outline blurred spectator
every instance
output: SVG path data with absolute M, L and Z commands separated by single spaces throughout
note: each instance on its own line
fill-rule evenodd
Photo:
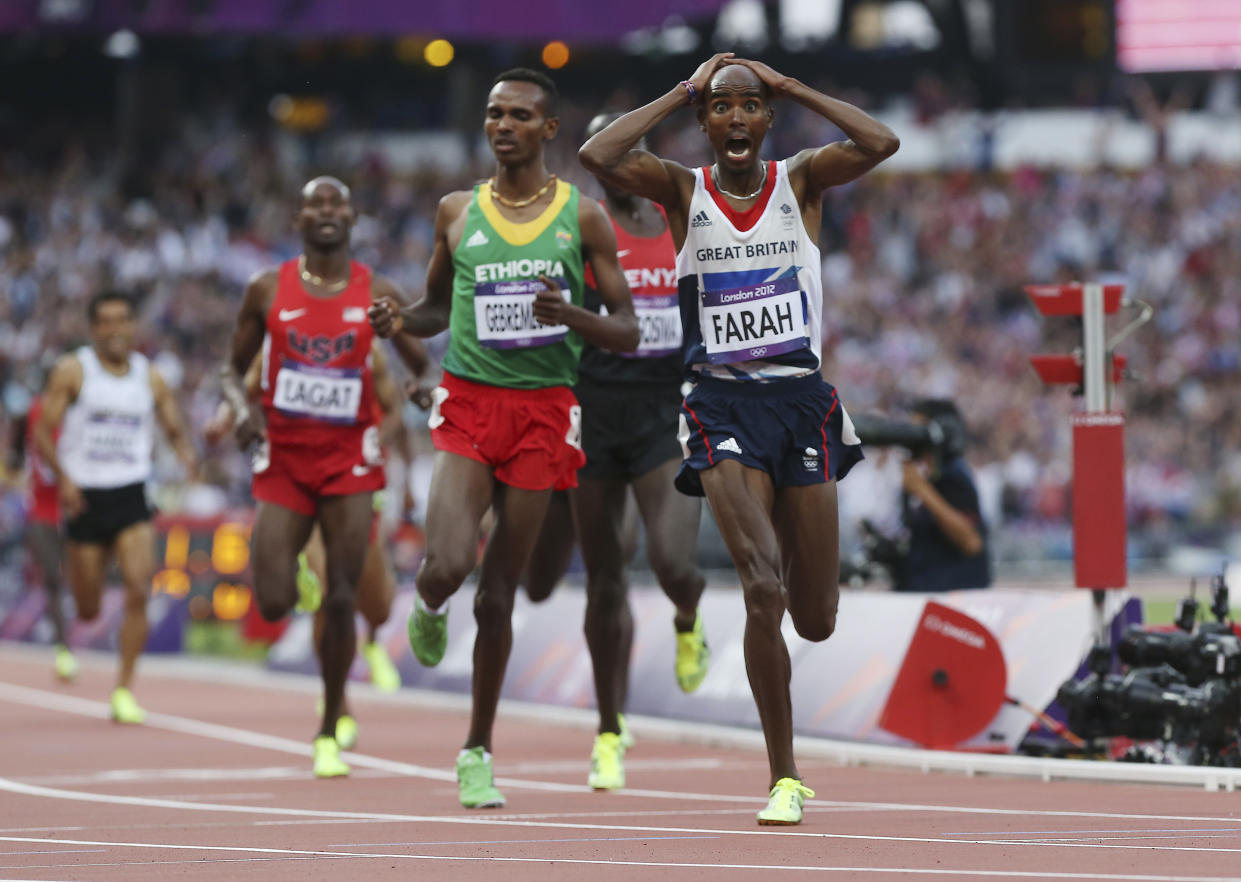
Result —
M 1131 533 L 1138 556 L 1164 554 L 1175 541 L 1221 542 L 1241 524 L 1241 177 L 1233 168 L 1202 160 L 1180 168 L 1161 162 L 1139 172 L 1019 169 L 1012 172 L 879 173 L 830 192 L 824 205 L 825 371 L 852 410 L 884 411 L 921 396 L 953 397 L 975 434 L 969 447 L 997 563 L 1068 554 L 1069 393 L 1042 387 L 1026 360 L 1035 351 L 1070 351 L 1079 343 L 1071 322 L 1041 322 L 1021 291 L 1025 283 L 1073 278 L 1118 280 L 1157 309 L 1155 323 L 1122 346 L 1140 378 L 1124 385 Z M 16 417 L 37 379 L 39 360 L 85 338 L 83 299 L 103 286 L 119 285 L 140 295 L 145 353 L 166 363 L 191 423 L 201 428 L 218 400 L 216 375 L 244 283 L 254 270 L 295 253 L 289 197 L 308 175 L 331 170 L 352 184 L 358 208 L 357 255 L 394 279 L 414 298 L 421 296 L 436 203 L 443 192 L 470 185 L 485 174 L 474 149 L 463 173 L 395 173 L 377 155 L 352 164 L 312 163 L 264 130 L 246 130 L 225 111 L 186 117 L 179 133 L 124 188 L 113 175 L 117 159 L 101 133 L 32 132 L 28 140 L 0 146 L 0 385 L 6 422 Z M 205 471 L 220 491 L 187 496 L 194 509 L 247 500 L 248 470 L 242 455 L 226 446 L 207 453 Z M 692 165 L 704 160 L 692 113 L 676 116 L 655 133 L 655 151 Z M 549 163 L 570 170 L 585 122 L 602 102 L 585 108 L 567 102 Z M 776 129 L 804 143 L 815 123 L 791 107 Z M 919 93 L 924 113 L 938 112 L 934 82 Z M 863 465 L 847 483 L 862 492 L 870 480 Z M 843 486 L 844 535 L 851 515 Z M 584 172 L 574 181 L 595 192 Z

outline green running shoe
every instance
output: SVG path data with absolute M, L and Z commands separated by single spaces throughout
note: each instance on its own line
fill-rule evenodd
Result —
M 319 609 L 322 595 L 322 587 L 318 576 L 310 566 L 305 552 L 298 554 L 298 571 L 296 577 L 296 583 L 298 594 L 297 610 L 306 613 L 314 613 Z
M 494 785 L 494 778 L 492 758 L 481 746 L 462 750 L 458 755 L 456 762 L 456 770 L 459 787 L 460 803 L 467 808 L 502 808 L 505 804 L 505 798 Z
M 57 678 L 65 682 L 72 682 L 76 677 L 80 668 L 76 658 L 66 645 L 57 644 L 54 651 L 54 673 Z
M 676 643 L 675 673 L 678 684 L 683 692 L 690 693 L 696 690 L 707 673 L 710 659 L 710 651 L 706 642 L 701 613 L 698 612 L 692 630 L 687 632 L 676 632 Z
M 391 660 L 383 644 L 376 642 L 367 642 L 362 649 L 362 654 L 368 665 L 372 685 L 378 690 L 384 692 L 395 692 L 401 687 L 401 678 L 399 672 Z
M 358 725 L 355 718 L 347 714 L 342 714 L 338 717 L 335 729 L 335 739 L 338 746 L 344 750 L 350 750 L 356 745 L 358 737 Z
M 796 825 L 801 823 L 804 800 L 815 796 L 814 791 L 807 787 L 799 780 L 786 777 L 778 780 L 776 784 L 771 790 L 768 805 L 757 814 L 758 825 Z
M 441 661 L 445 652 L 447 641 L 447 609 L 440 613 L 432 613 L 427 609 L 420 596 L 416 595 L 413 608 L 408 623 L 408 632 L 411 647 L 415 656 L 422 665 L 432 668 Z
M 605 732 L 597 735 L 591 752 L 591 771 L 588 777 L 588 785 L 596 790 L 612 790 L 624 788 L 625 783 L 623 760 L 625 749 L 622 744 L 621 736 L 615 733 Z
M 111 719 L 116 722 L 124 724 L 142 724 L 145 718 L 145 712 L 137 703 L 129 689 L 124 687 L 117 687 L 112 692 L 110 701 L 111 705 Z
M 350 773 L 350 768 L 339 756 L 340 747 L 334 737 L 321 735 L 316 737 L 313 743 L 313 770 L 316 778 L 326 778 L 346 776 Z

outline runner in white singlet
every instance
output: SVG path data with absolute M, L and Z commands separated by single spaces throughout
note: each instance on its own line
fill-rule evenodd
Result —
M 678 252 L 679 297 L 686 344 L 686 370 L 697 383 L 682 405 L 680 434 L 684 458 L 675 483 L 684 493 L 706 495 L 742 582 L 747 618 L 744 646 L 748 673 L 766 739 L 771 771 L 769 802 L 757 819 L 763 825 L 799 824 L 805 798 L 814 794 L 801 781 L 793 756 L 789 654 L 779 628 L 786 607 L 800 636 L 821 642 L 835 630 L 838 595 L 838 535 L 836 483 L 861 456 L 859 441 L 835 391 L 821 376 L 822 295 L 817 242 L 825 189 L 857 178 L 896 151 L 899 141 L 886 126 L 849 104 L 816 91 L 757 62 L 722 53 L 713 57 L 665 95 L 619 119 L 587 142 L 579 153 L 584 166 L 610 185 L 663 205 Z M 792 99 L 843 130 L 848 140 L 804 150 L 783 162 L 762 161 L 759 153 L 773 117 L 772 98 Z M 679 108 L 694 104 L 716 158 L 710 167 L 692 170 L 636 148 L 640 137 Z

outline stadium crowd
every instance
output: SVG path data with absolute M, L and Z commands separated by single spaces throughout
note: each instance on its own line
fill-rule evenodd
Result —
M 1182 167 L 1160 163 L 1140 171 L 1019 168 L 1013 171 L 879 172 L 829 194 L 824 221 L 825 371 L 851 411 L 893 414 L 918 395 L 955 398 L 972 430 L 969 458 L 978 476 L 997 563 L 1068 557 L 1070 392 L 1042 387 L 1026 360 L 1034 351 L 1070 352 L 1079 337 L 1071 320 L 1042 322 L 1021 289 L 1026 283 L 1076 279 L 1120 280 L 1156 309 L 1155 320 L 1120 347 L 1137 376 L 1125 382 L 1129 515 L 1135 556 L 1160 561 L 1179 543 L 1223 543 L 1241 520 L 1241 186 L 1236 169 L 1201 160 Z M 354 231 L 355 257 L 377 267 L 415 298 L 421 295 L 438 196 L 480 178 L 490 159 L 481 141 L 461 171 L 396 172 L 377 154 L 345 167 L 322 144 L 301 143 L 223 112 L 190 114 L 156 155 L 128 161 L 105 134 L 52 126 L 0 147 L 0 379 L 6 437 L 35 394 L 51 357 L 85 339 L 85 300 L 103 286 L 138 292 L 144 328 L 142 347 L 174 386 L 193 426 L 201 431 L 219 399 L 217 375 L 245 280 L 257 269 L 298 252 L 290 221 L 295 187 L 310 174 L 328 170 L 348 180 L 362 214 Z M 245 460 L 229 444 L 207 450 L 201 484 L 164 491 L 161 505 L 204 512 L 247 502 Z M 892 516 L 898 485 L 878 450 L 842 487 L 845 551 L 857 518 Z M 548 164 L 592 194 L 595 186 L 576 163 L 575 150 L 592 108 L 568 105 Z M 704 144 L 689 113 L 657 131 L 655 152 L 694 165 Z M 0 507 L 0 533 L 11 548 L 21 524 L 19 478 L 10 474 Z M 774 129 L 770 155 L 787 155 L 782 145 L 813 142 L 809 119 L 793 112 Z M 161 477 L 177 486 L 176 460 L 166 457 Z

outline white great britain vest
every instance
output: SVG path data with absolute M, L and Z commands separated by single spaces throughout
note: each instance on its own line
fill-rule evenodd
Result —
M 819 371 L 821 357 L 822 313 L 821 259 L 817 243 L 808 236 L 789 180 L 785 161 L 768 162 L 769 183 L 752 210 L 760 214 L 749 230 L 739 229 L 725 209 L 738 216 L 705 180 L 710 169 L 696 168 L 685 242 L 676 259 L 680 307 L 685 336 L 686 368 L 700 375 L 735 381 L 762 381 L 795 377 Z
M 93 348 L 85 345 L 75 353 L 82 367 L 83 379 L 78 398 L 67 408 L 58 445 L 58 456 L 65 472 L 77 486 L 87 489 L 111 489 L 146 481 L 150 477 L 154 434 L 154 401 L 150 383 L 148 359 L 137 352 L 130 355 L 128 373 L 119 376 L 107 371 L 101 364 Z

